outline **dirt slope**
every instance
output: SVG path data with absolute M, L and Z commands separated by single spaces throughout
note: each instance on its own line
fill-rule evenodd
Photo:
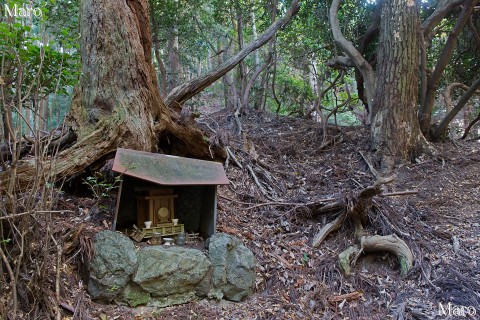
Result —
M 232 185 L 220 188 L 218 230 L 237 235 L 253 250 L 258 260 L 257 289 L 255 294 L 242 303 L 218 302 L 205 300 L 162 310 L 152 310 L 147 308 L 131 309 L 100 305 L 87 301 L 91 316 L 105 315 L 126 319 L 147 317 L 161 319 L 444 319 L 439 314 L 439 301 L 446 308 L 449 301 L 455 305 L 472 306 L 480 314 L 480 173 L 479 143 L 435 144 L 438 154 L 434 157 L 426 157 L 399 168 L 395 181 L 387 186 L 387 192 L 417 190 L 417 194 L 389 197 L 377 197 L 374 201 L 377 208 L 370 216 L 367 232 L 371 234 L 396 234 L 410 246 L 415 256 L 414 267 L 405 278 L 399 275 L 397 259 L 388 253 L 362 255 L 349 278 L 343 275 L 337 263 L 337 255 L 354 242 L 352 229 L 348 224 L 332 235 L 317 249 L 312 248 L 312 238 L 323 225 L 335 218 L 334 214 L 310 219 L 308 213 L 298 214 L 299 206 L 261 205 L 267 202 L 303 203 L 324 198 L 340 198 L 372 184 L 375 180 L 358 151 L 368 152 L 368 134 L 364 128 L 329 128 L 328 137 L 334 141 L 327 149 L 321 150 L 322 132 L 318 125 L 300 119 L 251 114 L 241 118 L 246 136 L 237 136 L 234 120 L 227 113 L 220 111 L 201 118 L 200 122 L 207 123 L 219 134 L 229 133 L 231 150 L 234 157 L 229 158 L 227 172 Z M 452 238 L 459 239 L 459 248 L 453 246 Z

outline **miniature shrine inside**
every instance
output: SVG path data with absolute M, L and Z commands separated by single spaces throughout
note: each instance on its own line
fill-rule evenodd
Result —
M 112 170 L 123 176 L 118 195 L 113 230 L 127 230 L 132 238 L 137 241 L 159 235 L 163 237 L 175 236 L 181 233 L 189 235 L 198 235 L 205 239 L 214 234 L 216 225 L 217 201 L 217 186 L 229 183 L 221 163 L 138 151 L 118 148 Z

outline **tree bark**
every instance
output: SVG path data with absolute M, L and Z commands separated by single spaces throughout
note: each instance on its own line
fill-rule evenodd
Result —
M 152 42 L 147 0 L 129 0 L 120 2 L 116 0 L 83 0 L 80 9 L 81 55 L 83 65 L 80 85 L 75 91 L 67 123 L 77 136 L 77 142 L 71 147 L 61 152 L 53 159 L 42 164 L 50 176 L 67 177 L 79 173 L 91 164 L 105 156 L 113 153 L 119 147 L 148 151 L 156 151 L 158 147 L 158 136 L 168 137 L 173 146 L 171 152 L 205 158 L 210 157 L 210 152 L 201 132 L 190 125 L 177 122 L 171 110 L 167 108 L 160 97 L 156 75 L 152 62 Z M 16 185 L 23 189 L 27 188 L 36 171 L 35 162 L 24 161 L 17 169 Z M 8 184 L 10 176 L 8 172 L 0 173 L 0 188 L 4 189 Z
M 184 83 L 176 87 L 170 92 L 165 100 L 166 105 L 172 108 L 176 108 L 181 105 L 186 101 L 200 92 L 231 70 L 251 52 L 259 48 L 265 44 L 275 35 L 278 30 L 288 24 L 291 20 L 299 11 L 299 0 L 293 0 L 290 7 L 283 17 L 277 20 L 261 35 L 255 40 L 244 46 L 244 48 L 234 56 L 223 63 L 215 69 L 200 77 Z
M 377 63 L 377 84 L 374 103 L 372 111 L 373 121 L 371 129 L 372 141 L 372 147 L 381 161 L 381 166 L 384 171 L 392 170 L 396 160 L 406 160 L 417 153 L 424 140 L 419 128 L 418 120 L 416 114 L 418 87 L 419 46 L 418 38 L 419 18 L 419 6 L 416 1 L 392 0 L 385 0 L 382 7 L 382 16 Z
M 431 119 L 435 101 L 436 92 L 444 71 L 449 62 L 455 48 L 459 36 L 470 17 L 477 2 L 477 0 L 465 0 L 464 6 L 456 23 L 449 35 L 447 41 L 435 66 L 432 75 L 428 78 L 424 103 L 420 109 L 419 116 L 420 126 L 422 131 L 425 135 L 429 134 Z

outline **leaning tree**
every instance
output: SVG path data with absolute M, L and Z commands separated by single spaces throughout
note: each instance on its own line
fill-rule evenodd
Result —
M 42 166 L 49 167 L 49 176 L 67 177 L 78 173 L 97 161 L 112 153 L 119 147 L 148 151 L 156 151 L 160 148 L 165 152 L 205 158 L 214 156 L 223 157 L 225 152 L 222 146 L 210 146 L 202 131 L 195 127 L 194 121 L 185 121 L 178 113 L 179 107 L 187 100 L 200 92 L 231 70 L 251 52 L 266 44 L 279 29 L 285 26 L 299 10 L 298 0 L 294 0 L 284 16 L 276 21 L 261 35 L 228 60 L 203 76 L 180 85 L 172 90 L 164 102 L 160 95 L 155 71 L 152 62 L 152 39 L 147 0 L 82 0 L 80 6 L 80 23 L 82 72 L 79 84 L 74 93 L 70 112 L 66 120 L 69 133 L 58 141 L 60 143 L 74 139 L 74 143 Z M 25 190 L 36 172 L 35 162 L 23 161 L 16 169 L 16 175 L 6 172 L 0 173 L 0 188 L 11 190 L 14 184 Z

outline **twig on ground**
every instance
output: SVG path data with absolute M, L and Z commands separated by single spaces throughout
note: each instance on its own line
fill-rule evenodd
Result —
M 10 219 L 14 219 L 25 215 L 34 214 L 57 214 L 70 213 L 74 213 L 74 211 L 68 210 L 60 210 L 58 211 L 33 211 L 25 212 L 17 214 L 13 214 L 5 216 L 0 217 L 0 220 Z

